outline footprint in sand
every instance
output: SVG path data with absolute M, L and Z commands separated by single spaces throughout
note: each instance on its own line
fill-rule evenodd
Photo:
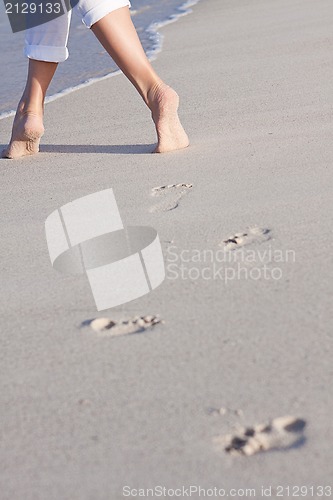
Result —
M 80 327 L 90 326 L 94 332 L 110 337 L 141 333 L 157 324 L 164 322 L 156 316 L 148 315 L 147 316 L 135 317 L 133 319 L 121 321 L 115 321 L 110 318 L 97 318 L 83 321 Z
M 304 431 L 306 424 L 305 420 L 291 416 L 286 416 L 273 419 L 269 424 L 262 424 L 252 427 L 244 428 L 233 435 L 220 436 L 214 439 L 216 446 L 229 454 L 250 456 L 259 452 L 276 449 L 287 449 L 302 444 L 305 440 Z
M 266 228 L 261 228 L 257 226 L 250 227 L 244 232 L 240 232 L 228 238 L 219 244 L 226 250 L 232 250 L 254 243 L 261 243 L 270 240 L 272 236 L 271 234 L 271 230 Z
M 162 198 L 160 202 L 150 208 L 150 212 L 163 212 L 172 210 L 178 207 L 180 200 L 192 189 L 193 185 L 191 184 L 180 183 L 178 184 L 174 184 L 152 188 L 151 196 L 156 197 Z

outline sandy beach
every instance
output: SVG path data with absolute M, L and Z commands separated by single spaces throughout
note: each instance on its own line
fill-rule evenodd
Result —
M 333 6 L 330 0 L 201 0 L 190 14 L 160 29 L 166 39 L 154 65 L 161 75 L 181 96 L 180 115 L 191 140 L 190 149 L 162 155 L 151 155 L 156 135 L 147 108 L 122 74 L 63 97 L 46 105 L 45 132 L 39 156 L 12 161 L 1 160 L 1 378 L 1 500 L 121 500 L 129 489 L 162 487 L 173 489 L 196 485 L 204 488 L 253 489 L 252 498 L 263 498 L 261 487 L 272 487 L 271 498 L 288 498 L 286 486 L 313 486 L 305 498 L 319 498 L 317 487 L 329 485 L 332 475 L 332 294 L 332 165 L 333 45 L 332 22 Z M 58 274 L 50 264 L 43 224 L 52 211 L 74 199 L 112 187 L 125 225 L 150 225 L 159 232 L 168 276 L 163 284 L 150 294 L 110 311 L 97 313 L 86 278 Z M 235 432 L 238 427 L 259 425 L 287 414 L 306 420 L 305 441 L 287 450 L 270 451 L 250 456 L 234 456 L 216 448 L 214 438 Z M 139 335 L 109 336 L 79 325 L 87 319 L 106 316 L 118 320 L 156 314 L 165 321 Z M 220 263 L 220 255 L 234 255 L 235 245 L 249 252 L 244 263 Z M 0 120 L 0 143 L 4 146 L 10 134 L 12 118 Z M 153 188 L 171 185 L 156 197 Z

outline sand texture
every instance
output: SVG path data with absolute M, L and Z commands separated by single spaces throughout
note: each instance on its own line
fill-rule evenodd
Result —
M 202 0 L 189 15 L 161 29 L 165 37 L 163 50 L 154 64 L 159 73 L 181 96 L 180 116 L 192 142 L 189 149 L 153 156 L 155 133 L 149 111 L 122 74 L 71 94 L 46 106 L 45 134 L 39 156 L 14 161 L 1 159 L 1 301 L 0 372 L 1 422 L 1 500 L 121 500 L 123 487 L 144 488 L 160 485 L 175 488 L 188 485 L 226 488 L 255 488 L 258 492 L 262 485 L 326 485 L 332 476 L 332 276 L 333 142 L 332 138 L 333 62 L 332 0 Z M 168 277 L 160 287 L 144 297 L 110 311 L 97 314 L 86 278 L 56 273 L 50 263 L 44 233 L 44 221 L 51 212 L 74 199 L 112 186 L 125 225 L 152 225 L 158 232 L 165 256 Z M 303 445 L 238 456 L 213 446 L 215 436 L 239 436 L 238 430 L 267 423 L 287 414 L 306 422 Z M 119 324 L 137 317 L 163 318 L 162 322 L 137 334 L 114 335 L 79 326 L 88 319 L 101 317 Z M 231 261 L 227 283 L 210 262 L 203 262 L 204 251 L 230 257 L 250 254 L 239 277 L 237 263 Z M 9 136 L 12 119 L 0 120 L 0 140 L 3 146 Z M 232 408 L 238 411 L 210 412 L 208 408 Z M 265 260 L 268 275 L 258 274 Z

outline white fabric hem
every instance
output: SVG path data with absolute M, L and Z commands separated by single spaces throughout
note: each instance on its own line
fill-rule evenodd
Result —
M 24 55 L 31 59 L 48 62 L 53 62 L 57 63 L 65 61 L 68 58 L 69 54 L 67 47 L 44 46 L 38 45 L 26 45 L 24 49 Z
M 97 6 L 92 9 L 87 13 L 85 15 L 82 19 L 83 24 L 84 24 L 89 28 L 108 14 L 120 8 L 125 7 L 131 7 L 130 0 L 113 0 L 111 3 L 110 0 L 105 0 L 103 3 Z

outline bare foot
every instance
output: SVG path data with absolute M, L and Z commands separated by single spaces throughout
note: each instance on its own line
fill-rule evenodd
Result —
M 18 111 L 14 120 L 12 135 L 10 142 L 7 148 L 2 151 L 2 157 L 5 158 L 15 159 L 23 156 L 32 155 L 38 153 L 40 140 L 44 132 L 43 121 L 42 116 L 38 113 Z
M 185 148 L 189 146 L 189 140 L 187 135 L 181 124 L 178 116 L 179 96 L 173 89 L 165 84 L 159 84 L 148 93 L 148 105 L 151 110 L 157 133 L 158 139 L 158 143 L 154 153 L 162 153 Z

